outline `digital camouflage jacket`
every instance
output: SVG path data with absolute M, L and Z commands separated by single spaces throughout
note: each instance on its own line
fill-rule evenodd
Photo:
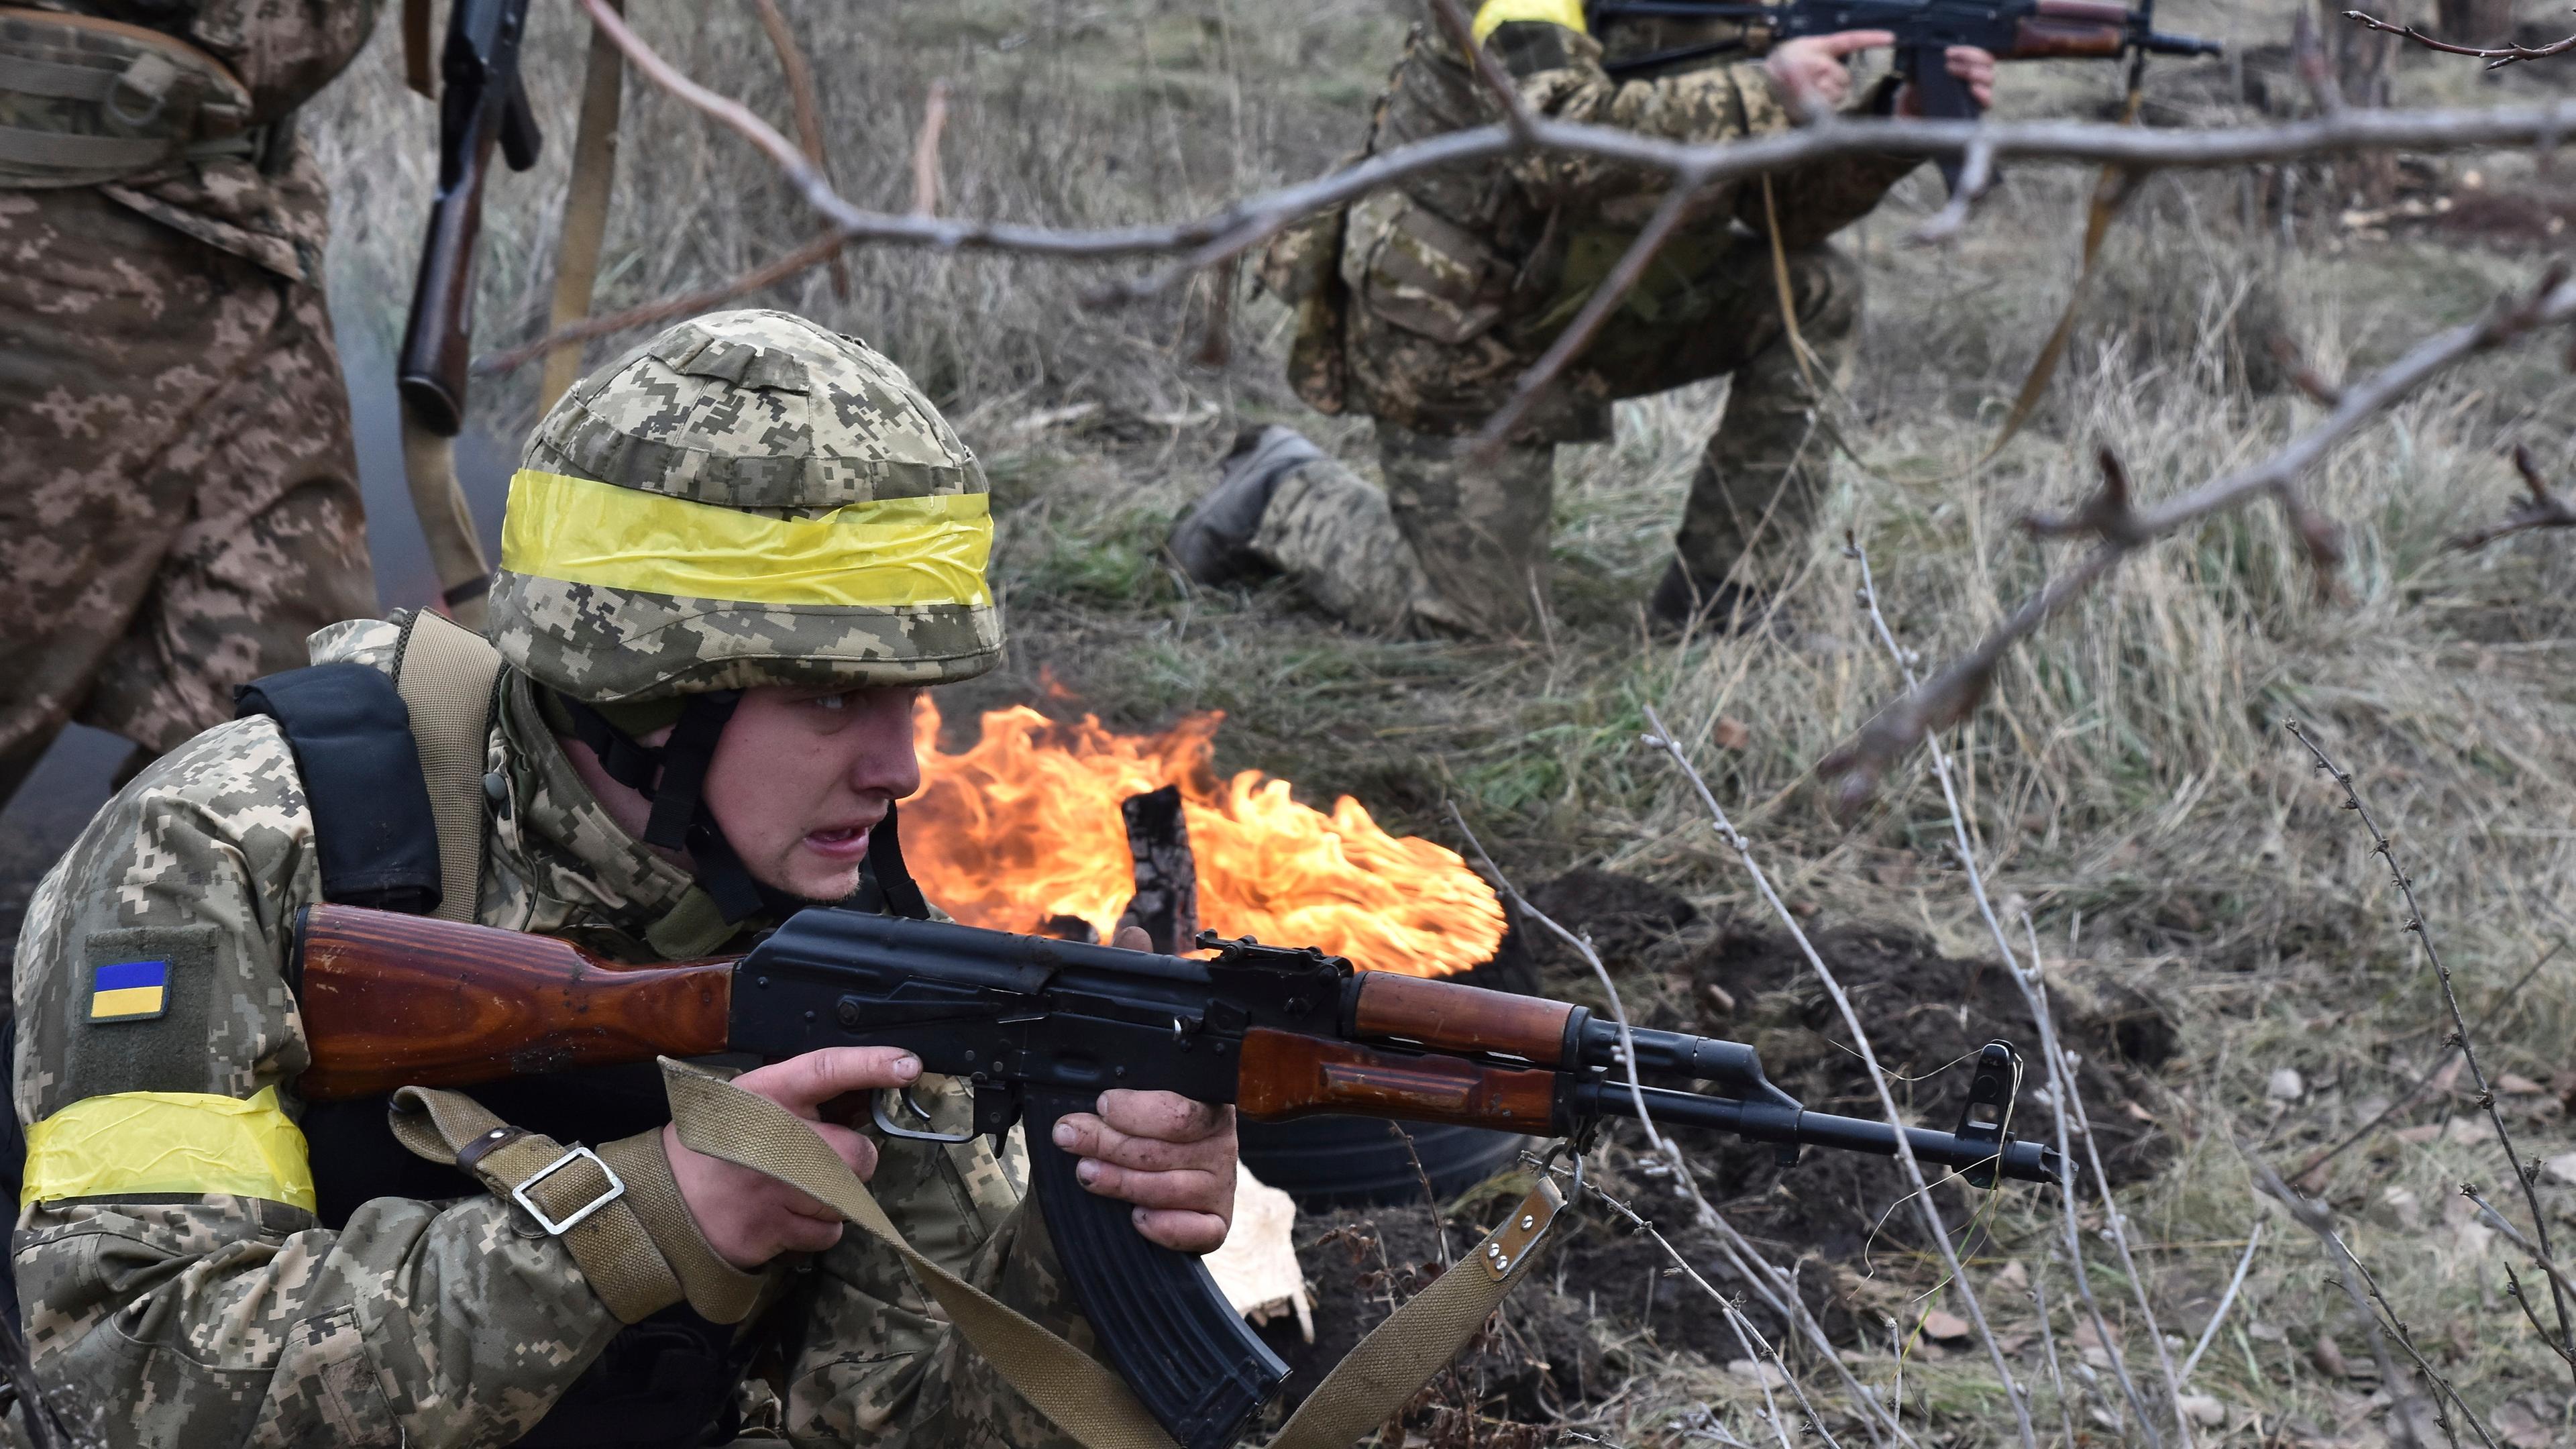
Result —
M 1441 168 L 1367 195 L 1342 212 L 1287 233 L 1264 260 L 1264 282 L 1302 308 L 1290 379 L 1305 399 L 1327 413 L 1353 408 L 1428 433 L 1470 430 L 1504 403 L 1515 380 L 1576 314 L 1667 194 L 1666 173 L 1586 156 L 1535 150 L 1480 167 Z M 1616 80 L 1604 69 L 1604 43 L 1579 28 L 1543 20 L 1508 20 L 1484 42 L 1532 114 L 1694 144 L 1753 138 L 1789 129 L 1794 119 L 1761 65 L 1722 57 L 1647 78 Z M 1775 175 L 1766 191 L 1760 180 L 1710 186 L 1613 325 L 1652 326 L 1670 299 L 1727 257 L 1737 236 L 1768 231 L 1775 211 L 1786 249 L 1810 247 L 1868 213 L 1918 159 L 1841 159 Z M 1434 28 L 1417 24 L 1373 114 L 1367 154 L 1503 120 L 1502 110 L 1452 44 Z M 1600 437 L 1606 430 L 1608 385 L 1587 385 L 1580 360 L 1527 425 L 1524 442 Z M 1615 33 L 1621 54 L 1645 53 L 1699 37 L 1665 24 L 1633 24 Z M 1864 90 L 1857 107 L 1884 109 L 1892 86 Z
M 258 1172 L 216 1172 L 223 1193 L 117 1192 L 116 1174 L 153 1167 L 106 1154 L 93 1192 L 23 1206 L 13 1247 L 21 1304 L 38 1374 L 102 1410 L 108 1445 L 508 1445 L 539 1419 L 619 1329 L 564 1247 L 487 1194 L 442 1203 L 378 1198 L 333 1233 L 306 1208 L 256 1194 Z M 104 809 L 38 889 L 16 954 L 16 1112 L 39 1125 L 77 1103 L 117 1094 L 189 1094 L 255 1118 L 268 1103 L 291 1118 L 308 1052 L 284 970 L 296 911 L 320 899 L 313 822 L 291 753 L 274 720 L 259 716 L 212 728 L 153 764 Z M 954 1337 L 892 1254 L 853 1231 L 833 1251 L 780 1268 L 749 1330 L 770 1335 L 773 1368 L 747 1392 L 751 1433 L 813 1445 L 1052 1446 L 1057 1434 Z M 510 674 L 488 753 L 507 786 L 490 813 L 476 919 L 487 926 L 560 934 L 629 961 L 650 958 L 642 937 L 689 892 L 690 879 L 612 824 L 540 721 L 525 679 Z M 1026 1176 L 1017 1148 L 1005 1162 L 979 1139 L 960 1145 L 884 1142 L 873 1191 L 916 1247 L 1082 1345 L 1088 1330 L 1072 1317 L 1035 1215 L 1016 1212 Z M 167 992 L 157 1019 L 95 1021 L 106 964 L 163 963 Z M 352 659 L 388 668 L 397 626 L 360 620 L 315 635 L 315 662 Z M 271 1133 L 279 1179 L 302 1171 L 301 1135 Z

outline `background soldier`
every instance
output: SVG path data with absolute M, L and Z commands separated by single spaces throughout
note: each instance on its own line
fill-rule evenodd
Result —
M 151 765 L 107 806 L 39 889 L 18 954 L 15 1107 L 31 1143 L 15 1263 L 37 1371 L 103 1405 L 109 1444 L 707 1444 L 764 1424 L 801 1444 L 1049 1446 L 1064 1441 L 949 1330 L 894 1254 L 783 1184 L 679 1145 L 651 1068 L 574 1070 L 475 1092 L 498 1116 L 543 1134 L 534 1150 L 473 1156 L 471 1179 L 402 1152 L 382 1101 L 302 1105 L 296 1084 L 310 1057 L 286 974 L 293 925 L 394 794 L 387 779 L 338 796 L 321 783 L 347 768 L 285 708 L 208 730 Z M 999 658 L 1001 621 L 983 575 L 992 532 L 982 467 L 900 370 L 863 346 L 778 312 L 730 312 L 677 326 L 571 390 L 541 424 L 513 481 L 490 628 L 502 662 L 496 690 L 462 690 L 467 759 L 491 764 L 464 857 L 480 856 L 471 920 L 566 937 L 629 962 L 708 956 L 807 902 L 851 899 L 894 800 L 919 788 L 910 723 L 919 687 L 979 675 Z M 895 1141 L 821 1125 L 916 1248 L 1054 1329 L 1073 1325 L 1037 1213 L 1018 1210 L 1025 1160 L 985 1145 Z M 1090 1188 L 1136 1203 L 1139 1229 L 1168 1247 L 1205 1252 L 1223 1240 L 1235 1181 L 1231 1111 L 1123 1090 L 1059 1129 Z M 912 1082 L 920 1063 L 896 1048 L 838 1048 L 797 1057 L 735 1079 L 810 1119 L 842 1094 Z M 411 681 L 435 651 L 485 648 L 442 619 L 339 624 L 316 637 L 315 660 L 372 665 L 402 678 L 414 739 L 435 740 Z M 631 1189 L 584 1225 L 551 1235 L 506 1195 L 524 1185 L 559 1219 L 604 1190 L 591 1167 L 534 1177 L 570 1141 L 593 1142 Z M 951 1127 L 966 1105 L 963 1083 L 924 1083 L 929 1110 Z M 765 1354 L 784 1401 L 739 1389 L 752 1358 Z M 260 683 L 273 708 L 322 670 Z
M 1305 400 L 1328 414 L 1354 408 L 1375 418 L 1383 494 L 1284 427 L 1244 435 L 1219 485 L 1176 525 L 1169 549 L 1187 574 L 1212 584 L 1260 567 L 1288 573 L 1325 609 L 1356 625 L 1390 632 L 1531 633 L 1545 604 L 1555 444 L 1608 438 L 1611 402 L 1722 375 L 1732 379 L 1724 414 L 1699 464 L 1670 563 L 1649 606 L 1663 626 L 1737 612 L 1736 565 L 1760 532 L 1791 532 L 1812 513 L 1825 475 L 1818 392 L 1849 363 L 1861 304 L 1859 269 L 1825 239 L 1871 210 L 1916 159 L 1834 160 L 1760 181 L 1711 187 L 1686 226 L 1490 467 L 1463 466 L 1456 452 L 1584 305 L 1664 197 L 1668 176 L 1586 157 L 1531 153 L 1487 173 L 1447 170 L 1407 180 L 1284 236 L 1264 262 L 1265 283 L 1302 309 L 1290 377 Z M 1534 113 L 1695 143 L 1757 136 L 1789 128 L 1797 107 L 1851 104 L 1847 55 L 1894 39 L 1883 31 L 1790 40 L 1757 64 L 1713 59 L 1649 79 L 1615 80 L 1576 0 L 1487 0 L 1472 27 Z M 1497 104 L 1443 34 L 1418 24 L 1371 125 L 1370 152 L 1501 119 Z M 1782 321 L 1768 219 L 1776 212 L 1807 359 L 1795 357 Z M 1625 52 L 1646 53 L 1708 38 L 1708 29 L 1633 23 L 1616 36 Z M 1990 103 L 1993 58 L 1964 46 L 1950 52 L 1950 70 Z M 1911 95 L 1891 78 L 1856 101 L 1862 112 L 1907 112 Z
M 59 18 L 17 9 L 0 18 L 0 437 L 0 773 L 3 804 L 70 719 L 136 742 L 122 776 L 229 715 L 234 685 L 303 662 L 307 633 L 375 609 L 345 393 L 321 288 L 328 201 L 309 149 L 294 136 L 293 113 L 356 55 L 375 19 L 373 0 L 303 0 L 249 6 L 200 0 L 44 0 Z

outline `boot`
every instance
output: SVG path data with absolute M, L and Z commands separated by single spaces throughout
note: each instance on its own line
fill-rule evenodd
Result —
M 1671 638 L 1693 633 L 1733 634 L 1756 626 L 1764 602 L 1760 593 L 1729 581 L 1703 587 L 1678 557 L 1670 562 L 1648 603 L 1649 625 L 1658 636 Z
M 1323 457 L 1321 450 L 1296 431 L 1283 425 L 1244 428 L 1222 466 L 1219 482 L 1177 520 L 1165 544 L 1166 553 L 1184 575 L 1200 585 L 1221 585 L 1266 572 L 1265 566 L 1249 549 L 1281 479 L 1301 464 Z

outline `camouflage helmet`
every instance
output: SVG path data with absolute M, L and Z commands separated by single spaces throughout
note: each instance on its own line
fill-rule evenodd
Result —
M 531 436 L 510 486 L 500 568 L 490 596 L 487 633 L 509 663 L 570 698 L 604 706 L 755 686 L 932 684 L 977 676 L 997 661 L 1003 636 L 985 574 L 991 541 L 988 482 L 976 458 L 898 366 L 860 342 L 783 312 L 739 309 L 684 321 L 570 388 Z

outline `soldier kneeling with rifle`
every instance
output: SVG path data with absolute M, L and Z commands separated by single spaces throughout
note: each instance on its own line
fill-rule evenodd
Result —
M 815 901 L 925 913 L 893 853 L 892 802 L 918 789 L 911 710 L 921 688 L 982 674 L 1000 657 L 1002 624 L 984 575 L 992 535 L 984 471 L 936 410 L 883 356 L 795 317 L 751 310 L 682 323 L 574 388 L 539 426 L 514 479 L 488 643 L 432 615 L 334 625 L 313 638 L 314 665 L 243 690 L 244 715 L 173 750 L 118 793 L 39 888 L 16 954 L 15 1109 L 28 1141 L 14 1268 L 37 1376 L 101 1408 L 108 1445 L 703 1445 L 759 1429 L 810 1444 L 1042 1445 L 1069 1442 L 943 1324 L 902 1257 L 802 1191 L 679 1143 L 653 1065 L 534 1073 L 389 1120 L 386 1097 L 314 1104 L 298 1087 L 312 1060 L 292 945 L 305 908 L 340 901 L 567 938 L 620 963 L 683 960 L 738 948 Z M 848 1094 L 900 1087 L 943 1124 L 966 1120 L 965 1093 L 895 1045 L 820 1049 L 743 1072 L 732 1085 L 808 1121 L 928 1261 L 1061 1328 L 1073 1314 L 1043 1228 L 1017 1210 L 1026 1161 L 977 1137 L 934 1146 L 817 1121 Z M 1237 1170 L 1231 1112 L 1160 1092 L 1111 1091 L 1055 1128 L 1090 1190 L 1127 1203 L 1144 1237 L 1195 1254 L 1224 1239 Z M 370 1024 L 392 1045 L 432 1028 L 390 1011 Z M 784 1400 L 745 1383 L 758 1355 Z
M 1344 622 L 1382 632 L 1536 636 L 1547 601 L 1556 445 L 1607 440 L 1613 402 L 1726 376 L 1730 390 L 1690 486 L 1671 558 L 1647 606 L 1659 628 L 1738 627 L 1760 613 L 1743 565 L 1759 538 L 1797 538 L 1820 501 L 1832 447 L 1820 414 L 1855 352 L 1862 273 L 1829 238 L 1869 213 L 1920 157 L 1856 155 L 1708 187 L 1637 283 L 1489 463 L 1462 460 L 1460 445 L 1511 399 L 1516 385 L 1583 310 L 1670 192 L 1668 173 L 1604 158 L 1528 150 L 1483 170 L 1440 169 L 1407 179 L 1284 233 L 1264 258 L 1262 282 L 1299 311 L 1289 381 L 1318 411 L 1372 416 L 1384 489 L 1373 488 L 1286 426 L 1244 433 L 1220 483 L 1175 526 L 1168 548 L 1179 568 L 1204 584 L 1275 570 Z M 1997 58 L 2114 58 L 2131 51 L 2198 51 L 2204 43 L 2155 33 L 2146 15 L 2096 0 L 1486 0 L 1473 14 L 1474 58 L 1437 26 L 1418 24 L 1371 121 L 1367 154 L 1504 119 L 1475 62 L 1493 62 L 1530 113 L 1691 144 L 1785 133 L 1807 113 L 1969 117 L 1991 105 Z M 1893 47 L 1896 71 L 1857 93 L 1846 63 L 1860 51 Z

